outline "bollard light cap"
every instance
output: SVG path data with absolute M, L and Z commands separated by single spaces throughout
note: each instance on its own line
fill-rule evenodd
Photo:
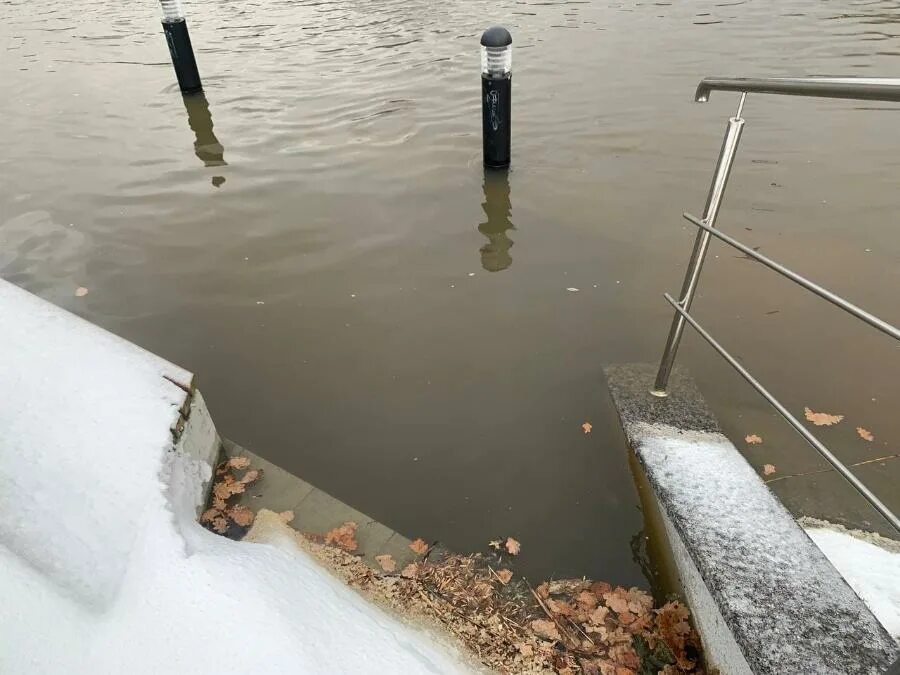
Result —
M 512 37 L 509 31 L 502 26 L 497 25 L 490 28 L 485 31 L 481 38 L 481 45 L 487 47 L 506 47 L 512 44 Z

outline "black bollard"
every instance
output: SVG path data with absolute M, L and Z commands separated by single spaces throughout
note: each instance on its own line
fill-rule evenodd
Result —
M 500 26 L 494 26 L 484 32 L 481 39 L 483 131 L 483 154 L 484 166 L 492 168 L 504 168 L 509 166 L 511 154 L 511 80 L 512 38 L 508 30 Z
M 202 91 L 202 85 L 187 26 L 185 15 L 180 0 L 160 0 L 163 16 L 162 23 L 174 68 L 182 94 L 193 94 Z

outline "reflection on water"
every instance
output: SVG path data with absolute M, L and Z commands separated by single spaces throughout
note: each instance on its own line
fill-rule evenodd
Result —
M 482 269 L 491 272 L 499 272 L 512 266 L 512 257 L 509 251 L 514 244 L 506 232 L 515 228 L 510 220 L 511 210 L 510 189 L 507 170 L 484 169 L 483 192 L 484 199 L 482 207 L 487 220 L 479 225 L 478 230 L 490 241 L 480 248 Z
M 183 101 L 188 114 L 189 125 L 195 135 L 194 148 L 196 156 L 208 167 L 224 166 L 228 164 L 224 159 L 224 148 L 215 135 L 213 128 L 213 121 L 206 96 L 202 93 L 183 96 Z M 224 182 L 224 177 L 218 184 L 215 177 L 212 184 L 217 186 Z

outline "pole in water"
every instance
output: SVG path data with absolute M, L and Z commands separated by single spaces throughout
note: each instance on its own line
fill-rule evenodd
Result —
M 202 91 L 202 85 L 188 30 L 184 11 L 180 0 L 159 0 L 163 14 L 162 23 L 173 64 L 182 94 L 192 94 Z
M 485 166 L 491 168 L 504 168 L 509 166 L 511 154 L 511 83 L 512 37 L 508 30 L 500 26 L 494 26 L 485 31 L 481 38 L 481 57 L 483 128 L 483 158 Z

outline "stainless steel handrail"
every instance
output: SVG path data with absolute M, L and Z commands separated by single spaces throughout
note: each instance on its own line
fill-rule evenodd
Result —
M 684 319 L 761 395 L 766 399 L 787 422 L 843 476 L 896 530 L 900 533 L 900 519 L 882 502 L 795 417 L 726 350 L 669 294 L 664 294 L 665 298 Z
M 839 307 L 867 324 L 900 341 L 900 329 L 851 303 L 840 296 L 798 274 L 765 256 L 737 240 L 707 225 L 696 217 L 688 213 L 684 213 L 683 217 L 694 225 L 775 271 L 824 299 Z
M 709 77 L 702 79 L 696 90 L 695 102 L 707 102 L 712 91 L 731 91 L 745 93 L 757 93 L 842 99 L 869 100 L 892 102 L 900 102 L 900 78 L 846 78 L 824 77 L 782 78 L 737 78 Z
M 698 227 L 679 300 L 665 295 L 675 312 L 651 394 L 658 397 L 667 397 L 668 382 L 682 337 L 685 324 L 689 324 L 733 367 L 866 499 L 900 533 L 900 520 L 870 491 L 769 392 L 693 319 L 689 312 L 699 284 L 699 279 L 710 241 L 714 236 L 891 337 L 900 340 L 900 329 L 878 318 L 837 295 L 715 229 L 718 214 L 745 124 L 742 111 L 748 93 L 761 93 L 900 102 L 900 79 L 880 78 L 705 78 L 696 89 L 696 101 L 706 101 L 713 90 L 738 91 L 741 97 L 736 115 L 730 118 L 714 172 L 702 219 L 685 213 L 684 217 Z

